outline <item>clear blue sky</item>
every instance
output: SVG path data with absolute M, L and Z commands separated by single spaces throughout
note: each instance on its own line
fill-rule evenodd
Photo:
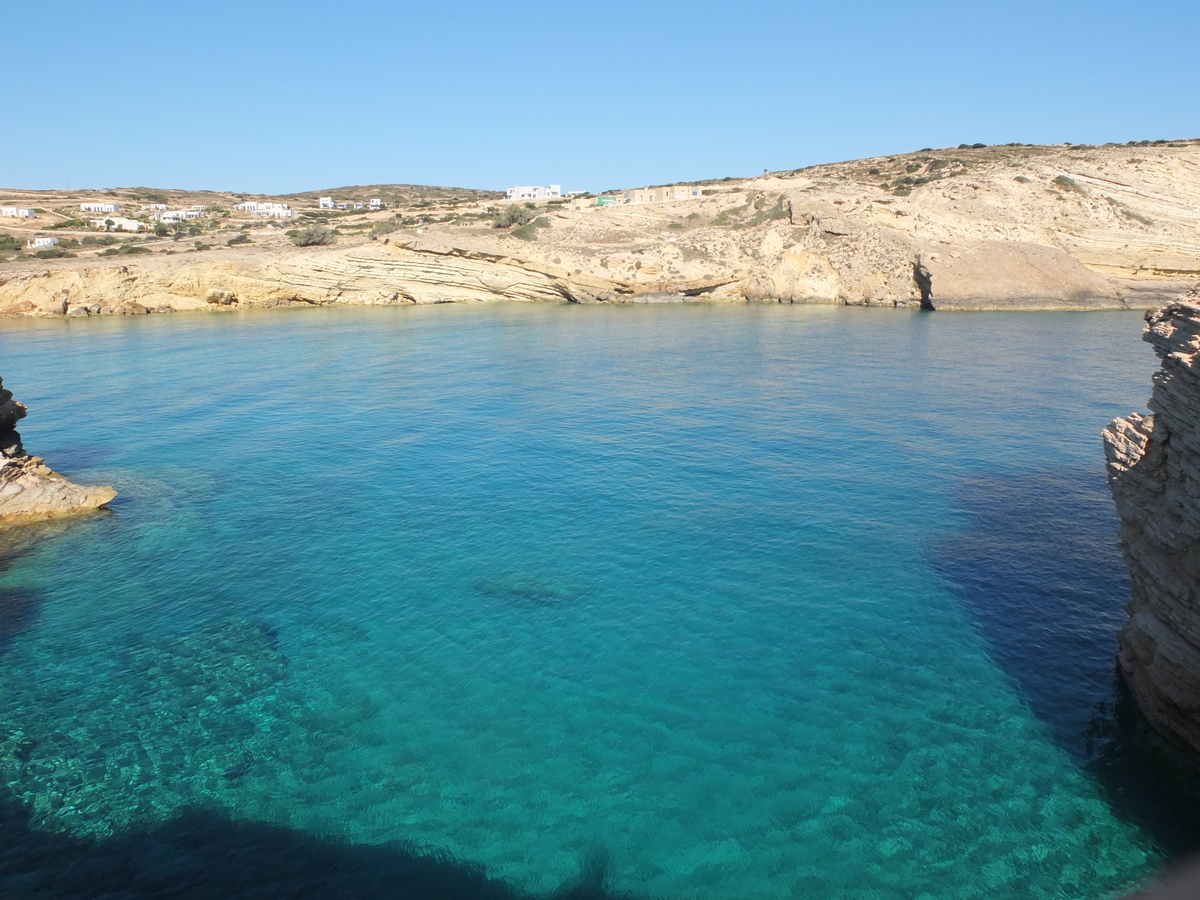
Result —
M 211 0 L 207 2 L 58 0 L 52 3 L 1 0 L 0 19 L 5 49 L 0 186 L 32 188 L 148 186 L 286 193 L 348 184 L 401 182 L 501 189 L 522 182 L 593 190 L 751 173 L 967 142 L 1087 143 L 1200 136 L 1200 4 L 1197 0 L 884 2 L 880 0 L 745 3 L 563 0 L 559 2 L 385 2 L 381 0 Z

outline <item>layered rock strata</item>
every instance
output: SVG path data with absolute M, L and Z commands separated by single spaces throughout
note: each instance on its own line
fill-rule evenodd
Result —
M 224 311 L 262 307 L 441 303 L 453 301 L 652 302 L 695 300 L 957 309 L 1149 308 L 1167 302 L 1200 278 L 1200 141 L 1171 141 L 1149 146 L 947 148 L 703 183 L 679 200 L 625 204 L 582 198 L 545 205 L 529 229 L 495 227 L 496 201 L 481 199 L 476 207 L 420 205 L 338 217 L 336 245 L 295 246 L 282 228 L 237 218 L 235 195 L 212 194 L 204 239 L 189 250 L 180 235 L 125 238 L 101 251 L 95 233 L 56 229 L 67 250 L 63 257 L 0 259 L 0 316 L 79 317 L 193 310 Z M 5 202 L 47 209 L 46 220 L 1 227 L 23 242 L 55 218 L 73 217 L 79 198 L 67 192 L 7 193 Z M 140 202 L 134 192 L 124 192 L 122 202 Z
M 23 448 L 20 436 L 15 429 L 16 423 L 27 415 L 26 407 L 13 399 L 12 392 L 5 389 L 0 378 L 0 527 L 21 522 L 59 517 L 98 509 L 116 497 L 116 491 L 106 486 L 83 486 L 75 484 L 46 466 L 42 458 L 28 455 Z
M 1132 579 L 1132 598 L 1127 608 L 1130 618 L 1119 634 L 1119 665 L 1139 705 L 1153 726 L 1174 742 L 1200 755 L 1200 290 L 1194 290 L 1148 316 L 1145 337 L 1162 361 L 1148 405 L 1151 415 L 1136 414 L 1114 420 L 1103 433 L 1109 486 L 1121 519 L 1121 548 Z

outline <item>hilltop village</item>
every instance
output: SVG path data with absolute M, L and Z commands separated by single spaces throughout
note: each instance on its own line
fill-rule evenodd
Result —
M 559 185 L 515 186 L 506 192 L 402 185 L 372 185 L 279 196 L 134 188 L 103 191 L 0 191 L 0 315 L 76 315 L 310 305 L 431 303 L 506 299 L 580 302 L 751 301 L 938 308 L 1144 308 L 1174 296 L 1200 278 L 1200 140 L 1179 140 L 1093 146 L 968 145 L 735 178 L 588 193 L 564 192 Z

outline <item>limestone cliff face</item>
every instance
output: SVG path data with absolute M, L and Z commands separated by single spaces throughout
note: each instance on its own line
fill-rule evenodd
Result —
M 0 527 L 21 522 L 58 517 L 97 509 L 109 502 L 117 495 L 111 487 L 88 487 L 77 485 L 47 467 L 42 459 L 25 453 L 14 425 L 27 414 L 26 406 L 13 400 L 12 392 L 5 389 L 0 379 Z
M 684 200 L 658 203 L 599 205 L 583 198 L 544 208 L 531 235 L 494 227 L 483 207 L 379 211 L 351 221 L 332 247 L 296 248 L 282 230 L 263 226 L 242 233 L 237 219 L 213 219 L 203 253 L 169 237 L 137 239 L 137 255 L 113 256 L 95 244 L 75 248 L 76 258 L 0 260 L 0 316 L 85 316 L 203 309 L 212 311 L 290 305 L 363 305 L 486 301 L 654 302 L 685 299 L 919 307 L 924 300 L 938 309 L 1118 308 L 1158 306 L 1200 279 L 1200 140 L 1157 146 L 959 148 L 856 161 L 707 184 Z M 223 245 L 233 231 L 253 239 Z M 28 204 L 54 207 L 54 195 Z M 37 222 L 30 221 L 19 236 L 32 236 Z M 96 238 L 80 230 L 74 239 Z
M 1119 664 L 1142 710 L 1159 731 L 1178 744 L 1200 755 L 1200 291 L 1195 290 L 1147 317 L 1146 337 L 1163 363 L 1155 375 L 1149 416 L 1135 415 L 1114 420 L 1103 433 L 1109 483 L 1121 520 L 1121 548 L 1132 578 L 1132 598 L 1127 608 L 1131 618 L 1120 633 Z

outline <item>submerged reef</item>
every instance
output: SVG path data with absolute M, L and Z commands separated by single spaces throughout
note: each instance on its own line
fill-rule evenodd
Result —
M 1132 598 L 1127 608 L 1130 618 L 1119 634 L 1119 665 L 1142 711 L 1155 728 L 1173 742 L 1200 756 L 1200 289 L 1194 289 L 1176 301 L 1148 315 L 1144 337 L 1162 360 L 1148 405 L 1152 415 L 1135 414 L 1112 421 L 1103 433 L 1109 486 L 1121 519 L 1121 549 L 1132 580 Z
M 0 526 L 20 522 L 49 518 L 94 510 L 105 505 L 116 497 L 116 491 L 106 486 L 79 486 L 47 467 L 42 458 L 28 455 L 22 445 L 20 435 L 15 429 L 16 423 L 28 414 L 25 405 L 14 400 L 12 392 L 5 389 L 0 378 Z
M 238 620 L 209 624 L 182 635 L 160 640 L 135 638 L 116 648 L 100 669 L 83 654 L 14 650 L 15 662 L 0 674 L 0 789 L 30 812 L 32 822 L 41 830 L 97 837 L 123 827 L 164 821 L 182 807 L 223 800 L 246 779 L 279 768 L 277 722 L 294 717 L 295 711 L 280 694 L 289 666 L 273 628 L 259 621 Z

